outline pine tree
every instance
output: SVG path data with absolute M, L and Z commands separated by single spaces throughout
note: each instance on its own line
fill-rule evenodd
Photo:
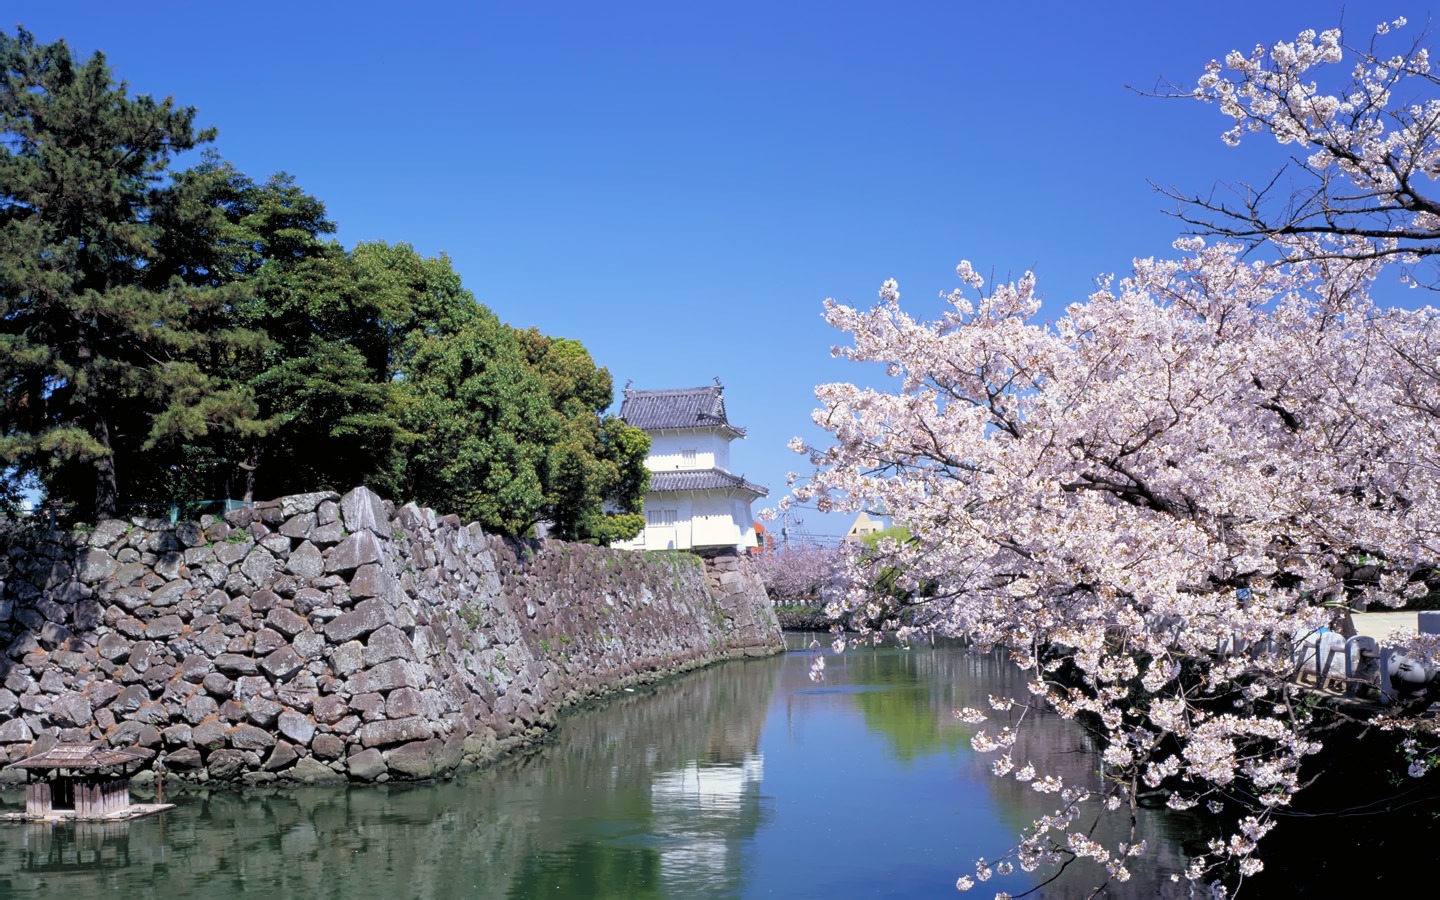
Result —
M 258 337 L 228 324 L 225 310 L 236 298 L 238 287 L 195 276 L 207 257 L 192 250 L 208 241 L 199 225 L 212 220 L 188 181 L 168 176 L 173 157 L 214 139 L 214 130 L 196 130 L 194 109 L 130 94 L 125 83 L 115 83 L 102 53 L 80 65 L 63 41 L 41 46 L 23 28 L 14 36 L 0 34 L 0 379 L 6 387 L 0 417 L 0 459 L 11 477 L 37 474 L 52 498 L 92 503 L 95 518 L 112 517 L 128 493 L 115 448 L 126 445 L 163 456 L 215 430 L 252 433 L 264 429 L 248 390 L 225 374 L 227 367 L 258 348 Z M 174 247 L 189 247 L 184 260 L 176 258 Z

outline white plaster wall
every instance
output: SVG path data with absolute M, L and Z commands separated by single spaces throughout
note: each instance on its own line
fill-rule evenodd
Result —
M 651 433 L 651 446 L 646 465 L 653 471 L 670 471 L 688 469 L 700 469 L 719 468 L 729 470 L 729 441 L 715 432 L 698 431 Z M 684 460 L 683 453 L 686 449 L 695 450 L 695 457 L 693 461 Z
M 733 546 L 742 549 L 757 546 L 750 504 L 723 492 L 685 492 L 647 495 L 645 507 L 647 514 L 667 509 L 675 510 L 675 525 L 650 525 L 634 540 L 614 543 L 618 549 L 635 550 L 689 549 L 694 547 Z
M 738 546 L 741 541 L 741 530 L 734 517 L 732 498 L 721 494 L 708 492 L 695 495 L 692 518 L 694 529 L 691 546 Z

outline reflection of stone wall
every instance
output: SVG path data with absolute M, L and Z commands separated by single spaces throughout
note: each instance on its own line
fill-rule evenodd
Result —
M 293 496 L 197 523 L 105 522 L 87 534 L 12 533 L 0 564 L 0 640 L 8 649 L 0 664 L 0 755 L 12 761 L 44 743 L 101 740 L 120 747 L 137 743 L 166 753 L 167 768 L 197 780 L 376 780 L 429 777 L 532 740 L 553 722 L 557 710 L 622 685 L 734 655 L 773 652 L 781 641 L 763 590 L 753 591 L 742 560 L 719 592 L 706 585 L 705 564 L 688 554 L 635 554 L 555 541 L 513 543 L 409 504 L 398 511 L 362 487 L 344 496 L 322 493 Z
M 613 703 L 567 717 L 550 741 L 481 772 L 440 783 L 372 786 L 365 789 L 260 787 L 244 792 L 188 787 L 174 810 L 100 833 L 90 827 L 0 830 L 0 895 L 80 897 L 103 891 L 117 897 L 268 895 L 306 897 L 532 897 L 542 893 L 534 882 L 544 875 L 545 896 L 632 899 L 647 896 L 614 872 L 589 872 L 587 866 L 632 866 L 638 879 L 657 879 L 664 848 L 624 847 L 624 836 L 656 828 L 651 785 L 659 775 L 688 765 L 725 766 L 753 755 L 781 659 L 769 657 L 719 666 L 616 697 Z M 705 819 L 712 837 L 734 846 L 732 881 L 738 878 L 740 845 L 753 838 L 763 816 L 758 795 L 729 817 Z M 732 895 L 721 886 L 704 893 L 651 892 L 650 896 Z

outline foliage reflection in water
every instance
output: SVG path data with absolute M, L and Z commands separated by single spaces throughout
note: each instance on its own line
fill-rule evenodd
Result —
M 1018 677 L 1008 665 L 952 647 L 903 649 L 858 647 L 831 659 L 824 685 L 810 682 L 808 653 L 726 663 L 567 717 L 553 740 L 529 755 L 459 780 L 431 785 L 236 793 L 191 791 L 167 814 L 109 830 L 11 827 L 0 833 L 0 895 L 18 897 L 200 895 L 214 898 L 261 892 L 313 897 L 663 898 L 668 897 L 951 896 L 956 876 L 970 872 L 974 858 L 1002 852 L 1036 814 L 1050 811 L 1055 802 L 1012 781 L 996 780 L 969 746 L 971 728 L 953 719 L 952 710 L 1014 689 Z M 1073 781 L 1093 778 L 1097 757 L 1077 726 L 1048 716 L 1028 724 L 1016 757 L 1042 758 Z M 1180 867 L 1179 851 L 1164 831 L 1184 819 L 1152 814 L 1140 822 L 1154 854 L 1121 895 L 1153 896 L 1171 889 L 1165 874 Z M 1076 896 L 1099 880 L 1096 869 L 1077 866 L 1044 889 L 1043 896 Z M 980 886 L 985 897 L 997 890 L 1022 891 L 1040 879 L 1018 873 Z M 1129 826 L 1119 819 L 1100 822 L 1099 830 Z

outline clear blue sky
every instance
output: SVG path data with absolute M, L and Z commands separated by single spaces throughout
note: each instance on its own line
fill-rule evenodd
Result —
M 220 130 L 215 148 L 254 178 L 283 170 L 326 203 L 344 245 L 370 240 L 411 243 L 427 256 L 447 252 L 468 288 L 507 322 L 581 340 L 621 387 L 684 387 L 723 379 L 731 420 L 750 430 L 731 455 L 733 469 L 783 495 L 785 472 L 807 466 L 784 446 L 792 435 L 821 439 L 809 420 L 816 382 L 874 379 L 879 373 L 829 359 L 839 337 L 820 320 L 824 297 L 869 306 L 884 279 L 894 277 L 917 313 L 934 314 L 961 258 L 1000 276 L 1036 270 L 1050 316 L 1087 293 L 1096 274 L 1124 271 L 1133 257 L 1166 254 L 1178 228 L 1146 180 L 1202 191 L 1220 178 L 1260 180 L 1285 158 L 1271 141 L 1229 150 L 1218 139 L 1226 123 L 1212 106 L 1142 97 L 1125 87 L 1152 88 L 1161 77 L 1191 84 L 1212 57 L 1341 23 L 1340 2 L 1081 3 L 841 2 L 380 3 L 7 0 L 3 25 L 22 24 L 44 42 L 63 37 L 82 56 L 101 49 L 133 92 L 173 97 Z M 1366 35 L 1381 18 L 1428 19 L 1424 5 L 1368 1 L 1344 8 L 1346 30 Z M 849 524 L 811 513 L 805 528 L 834 534 Z

